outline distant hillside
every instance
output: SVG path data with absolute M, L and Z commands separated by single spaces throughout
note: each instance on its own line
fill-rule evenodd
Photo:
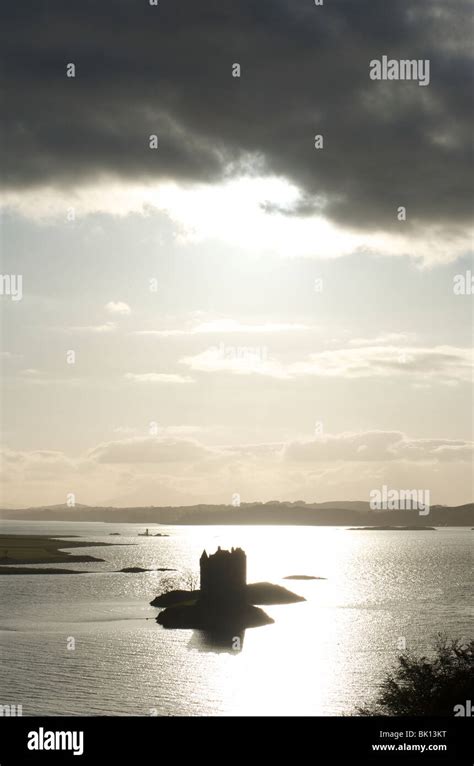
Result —
M 203 505 L 176 507 L 146 507 L 130 508 L 94 507 L 77 504 L 73 509 L 65 505 L 44 506 L 33 508 L 0 510 L 0 519 L 63 521 L 96 521 L 122 523 L 205 525 L 245 525 L 260 524 L 346 526 L 372 525 L 469 526 L 474 526 L 474 503 L 454 507 L 434 505 L 428 515 L 420 515 L 416 510 L 406 511 L 371 511 L 368 502 L 358 501 L 348 501 L 307 504 L 301 501 L 289 502 L 270 501 L 265 503 L 243 503 L 238 507 L 226 505 Z

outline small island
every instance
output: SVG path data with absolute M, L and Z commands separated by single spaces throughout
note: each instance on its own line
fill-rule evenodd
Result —
M 436 527 L 424 526 L 399 526 L 385 525 L 383 526 L 375 526 L 355 527 L 351 527 L 346 531 L 436 531 Z
M 155 568 L 155 569 L 144 568 L 137 566 L 130 567 L 126 567 L 119 570 L 115 570 L 118 572 L 135 574 L 133 573 L 162 572 L 169 572 L 176 571 L 175 569 L 164 567 Z
M 148 528 L 146 528 L 145 532 L 138 533 L 138 536 L 151 537 L 169 537 L 169 535 L 164 533 L 150 533 Z
M 215 554 L 209 555 L 204 550 L 200 560 L 200 590 L 179 590 L 169 591 L 158 596 L 151 602 L 152 606 L 165 607 L 155 620 L 165 628 L 186 629 L 192 628 L 216 632 L 236 633 L 247 628 L 267 625 L 275 622 L 256 604 L 287 604 L 301 602 L 304 598 L 280 586 L 265 582 L 250 584 L 246 583 L 246 554 L 240 547 L 229 551 L 218 548 Z
M 283 578 L 283 579 L 288 580 L 299 580 L 303 581 L 318 580 L 324 580 L 327 578 L 317 576 L 305 575 L 302 574 L 298 575 L 294 574 L 296 575 L 290 575 Z

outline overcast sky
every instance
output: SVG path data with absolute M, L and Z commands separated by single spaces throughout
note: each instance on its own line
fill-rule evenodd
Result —
M 321 7 L 308 0 L 160 0 L 157 7 L 144 0 L 38 0 L 3 4 L 1 32 L 7 82 L 2 161 L 2 275 L 22 275 L 21 301 L 2 294 L 3 444 L 5 453 L 1 505 L 16 506 L 62 503 L 71 492 L 80 503 L 126 506 L 230 502 L 235 492 L 244 501 L 366 499 L 378 487 L 430 489 L 432 503 L 457 504 L 473 500 L 472 344 L 473 290 L 454 290 L 474 272 L 472 253 L 472 158 L 469 137 L 472 77 L 472 7 L 465 0 L 380 2 L 328 0 Z M 369 79 L 370 61 L 384 57 L 430 61 L 430 83 Z

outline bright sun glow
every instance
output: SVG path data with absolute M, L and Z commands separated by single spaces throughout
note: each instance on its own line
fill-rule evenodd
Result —
M 213 184 L 185 184 L 173 182 L 159 182 L 151 184 L 118 182 L 106 179 L 91 186 L 80 187 L 65 194 L 52 189 L 5 192 L 0 198 L 0 204 L 38 221 L 52 218 L 66 221 L 71 208 L 76 218 L 98 213 L 124 216 L 133 213 L 147 215 L 154 211 L 166 214 L 176 227 L 175 242 L 181 244 L 211 241 L 238 248 L 250 254 L 286 257 L 335 258 L 359 252 L 370 252 L 380 255 L 409 255 L 418 257 L 421 262 L 450 262 L 470 248 L 471 233 L 467 230 L 462 234 L 448 235 L 437 227 L 425 228 L 420 232 L 411 229 L 398 234 L 345 229 L 321 215 L 303 217 L 291 213 L 301 196 L 297 187 L 283 178 L 273 176 L 259 177 L 244 176 Z

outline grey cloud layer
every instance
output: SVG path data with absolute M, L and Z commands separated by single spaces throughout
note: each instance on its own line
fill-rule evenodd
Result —
M 73 471 L 95 464 L 198 464 L 210 461 L 214 466 L 217 462 L 223 465 L 237 461 L 277 461 L 281 460 L 305 464 L 312 463 L 394 461 L 399 460 L 441 462 L 468 461 L 472 459 L 474 443 L 470 441 L 443 439 L 413 439 L 399 431 L 368 431 L 364 432 L 321 435 L 314 439 L 281 443 L 256 444 L 210 447 L 196 440 L 173 437 L 135 437 L 103 442 L 90 450 L 81 458 L 74 460 L 57 451 L 38 450 L 29 452 L 20 452 L 7 449 L 3 451 L 3 459 L 10 469 L 16 468 L 46 474 L 56 471 Z
M 155 7 L 127 0 L 98 3 L 94 0 L 39 0 L 8 5 L 3 11 L 2 42 L 8 79 L 7 113 L 4 141 L 4 185 L 13 188 L 50 184 L 66 186 L 107 173 L 127 178 L 167 178 L 213 181 L 234 170 L 246 167 L 250 157 L 258 157 L 263 170 L 287 176 L 300 186 L 303 201 L 293 213 L 306 216 L 323 200 L 326 214 L 342 223 L 363 227 L 396 227 L 395 207 L 405 204 L 413 221 L 453 225 L 464 222 L 470 214 L 469 154 L 469 3 L 464 0 L 379 2 L 334 0 L 319 8 L 307 0 L 220 0 L 174 0 Z M 370 60 L 386 55 L 396 58 L 431 59 L 431 84 L 423 89 L 413 82 L 372 82 L 368 76 Z M 155 152 L 148 150 L 148 135 L 158 133 L 161 148 Z M 315 133 L 325 134 L 325 149 L 316 152 L 313 143 Z M 240 80 L 230 76 L 233 61 L 243 66 Z M 67 79 L 66 63 L 76 63 L 77 78 Z
M 231 502 L 232 493 L 238 491 L 245 501 L 300 498 L 314 502 L 314 496 L 331 501 L 344 488 L 345 495 L 363 498 L 375 487 L 384 482 L 397 486 L 427 486 L 441 502 L 467 502 L 470 496 L 461 489 L 469 479 L 474 444 L 470 441 L 442 439 L 415 439 L 395 430 L 327 434 L 311 440 L 209 447 L 199 441 L 171 436 L 121 439 L 103 442 L 73 458 L 63 452 L 33 449 L 29 451 L 3 450 L 2 461 L 8 476 L 0 480 L 5 505 L 20 506 L 62 502 L 73 491 L 78 502 L 121 506 L 191 504 L 202 502 Z

